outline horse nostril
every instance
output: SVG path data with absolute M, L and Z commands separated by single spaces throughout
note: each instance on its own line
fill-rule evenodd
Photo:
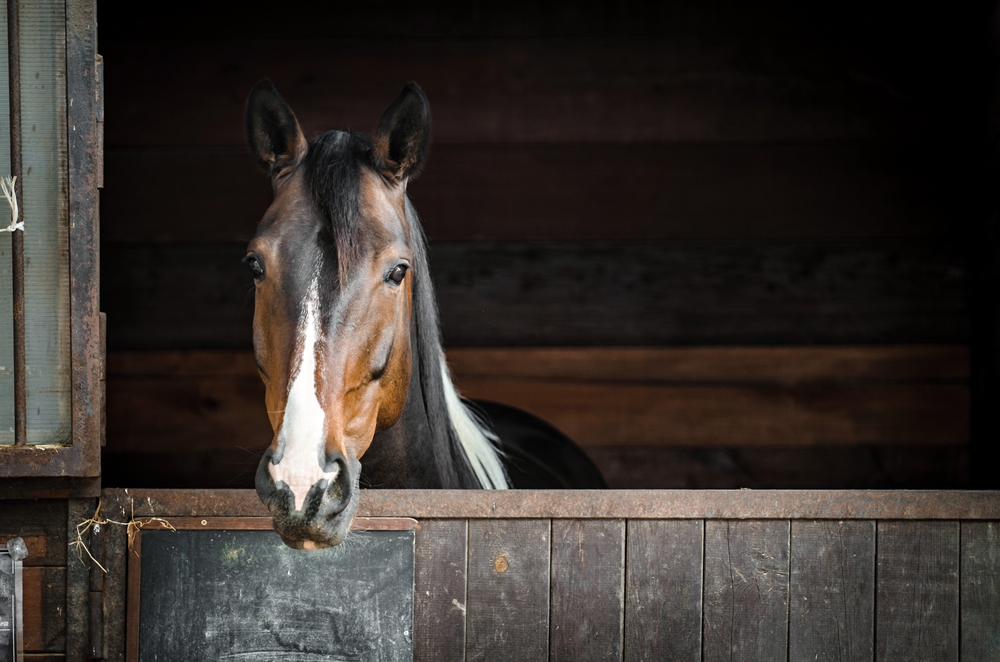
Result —
M 332 469 L 331 464 L 336 465 L 336 476 L 326 490 L 330 503 L 329 517 L 334 517 L 343 511 L 351 501 L 353 483 L 348 464 L 341 456 L 328 461 L 328 472 Z

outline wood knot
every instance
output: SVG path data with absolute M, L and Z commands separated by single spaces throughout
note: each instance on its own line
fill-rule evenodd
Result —
M 504 553 L 499 554 L 494 563 L 495 570 L 499 573 L 503 573 L 508 569 L 509 565 L 507 557 Z

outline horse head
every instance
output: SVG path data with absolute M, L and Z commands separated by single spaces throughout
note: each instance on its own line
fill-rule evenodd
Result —
M 413 233 L 421 231 L 407 220 L 412 214 L 406 194 L 406 183 L 418 172 L 426 156 L 431 128 L 428 100 L 414 83 L 407 86 L 384 114 L 373 137 L 351 132 L 330 131 L 308 144 L 293 113 L 268 80 L 255 86 L 248 100 L 246 118 L 249 143 L 256 161 L 270 176 L 275 196 L 248 247 L 245 260 L 256 282 L 253 342 L 257 365 L 266 387 L 266 405 L 274 435 L 257 469 L 257 492 L 271 512 L 276 532 L 292 547 L 313 548 L 338 544 L 346 536 L 357 505 L 361 460 L 376 434 L 394 425 L 402 414 L 410 386 L 412 357 L 413 270 L 418 264 Z

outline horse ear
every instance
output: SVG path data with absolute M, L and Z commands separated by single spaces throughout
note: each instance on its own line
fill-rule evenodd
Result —
M 246 110 L 246 123 L 249 146 L 259 165 L 272 176 L 277 176 L 300 163 L 308 150 L 308 146 L 298 122 L 290 108 L 280 96 L 270 80 L 264 79 L 256 84 L 249 95 Z
M 431 129 L 431 122 L 429 104 L 424 94 L 417 84 L 412 82 L 407 84 L 385 112 L 375 133 L 374 150 L 379 169 L 392 175 L 396 180 L 401 181 L 415 177 L 422 166 L 428 151 Z

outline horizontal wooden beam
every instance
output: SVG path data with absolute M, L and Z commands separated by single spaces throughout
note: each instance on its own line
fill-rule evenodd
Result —
M 701 242 L 441 243 L 431 246 L 431 266 L 446 342 L 451 346 L 548 346 L 732 344 L 965 343 L 968 335 L 968 271 L 962 247 L 939 241 L 868 240 L 864 241 Z M 244 243 L 166 245 L 109 243 L 102 248 L 102 305 L 108 316 L 109 349 L 249 349 L 254 301 L 252 278 L 243 263 Z
M 464 396 L 501 402 L 525 409 L 557 426 L 583 446 L 667 446 L 671 447 L 893 445 L 963 446 L 968 442 L 968 353 L 962 346 L 858 347 L 585 348 L 455 349 L 448 353 L 458 387 Z M 187 453 L 227 449 L 245 451 L 249 465 L 270 442 L 272 433 L 264 408 L 264 392 L 251 352 L 115 352 L 110 355 L 108 375 L 108 453 L 177 453 L 180 438 Z
M 1000 493 L 988 491 L 949 491 L 775 490 L 660 490 L 556 491 L 517 490 L 501 491 L 462 490 L 368 490 L 361 490 L 357 516 L 364 517 L 465 518 L 515 518 L 742 519 L 908 519 L 983 520 L 1000 519 Z M 104 490 L 103 498 L 110 517 L 128 515 L 133 505 L 135 517 L 181 517 L 202 516 L 267 517 L 267 511 L 253 490 L 135 490 Z
M 949 190 L 929 168 L 921 166 L 913 147 L 898 143 L 822 143 L 516 144 L 434 144 L 426 168 L 407 188 L 429 237 L 434 241 L 501 240 L 561 240 L 772 239 L 956 236 L 967 222 L 939 192 Z M 272 199 L 271 186 L 244 148 L 179 147 L 162 149 L 108 149 L 105 162 L 105 187 L 102 193 L 102 240 L 107 241 L 248 241 Z
M 454 375 L 460 378 L 495 377 L 552 380 L 686 382 L 773 382 L 791 384 L 803 382 L 947 380 L 960 381 L 969 378 L 969 348 L 963 345 L 851 345 L 847 346 L 704 346 L 682 347 L 453 347 L 447 349 L 447 361 Z M 250 353 L 244 350 L 190 350 L 186 351 L 115 351 L 110 354 L 107 369 L 108 377 L 258 377 L 258 371 Z
M 970 486 L 970 463 L 968 446 L 848 445 L 830 446 L 745 446 L 682 447 L 674 446 L 597 446 L 584 449 L 600 470 L 610 489 L 965 489 Z M 126 486 L 152 488 L 206 488 L 253 489 L 255 473 L 264 449 L 244 447 L 168 453 L 106 450 L 103 457 L 103 482 L 108 487 Z
M 309 136 L 331 129 L 370 130 L 405 83 L 417 80 L 430 99 L 437 142 L 646 142 L 650 141 L 851 139 L 905 135 L 913 130 L 912 108 L 902 109 L 888 91 L 861 78 L 832 74 L 849 65 L 840 54 L 803 40 L 775 39 L 783 48 L 769 48 L 769 66 L 748 67 L 743 40 L 730 36 L 709 41 L 687 37 L 524 40 L 471 39 L 401 40 L 330 39 L 326 40 L 267 42 L 240 40 L 184 43 L 102 42 L 107 84 L 108 146 L 165 145 L 244 145 L 243 109 L 249 90 L 259 79 L 270 77 L 295 111 Z
M 813 382 L 880 381 L 961 381 L 969 378 L 969 348 L 963 345 L 836 345 L 832 346 L 702 346 L 680 347 L 455 347 L 447 349 L 447 361 L 454 375 L 463 380 L 499 378 L 550 381 L 689 383 L 768 383 L 793 384 Z M 180 354 L 117 352 L 110 368 L 123 374 L 153 370 L 158 374 L 181 374 L 182 370 L 197 371 L 191 374 L 206 374 L 201 370 L 236 370 L 238 353 L 216 352 L 191 352 L 181 361 Z

